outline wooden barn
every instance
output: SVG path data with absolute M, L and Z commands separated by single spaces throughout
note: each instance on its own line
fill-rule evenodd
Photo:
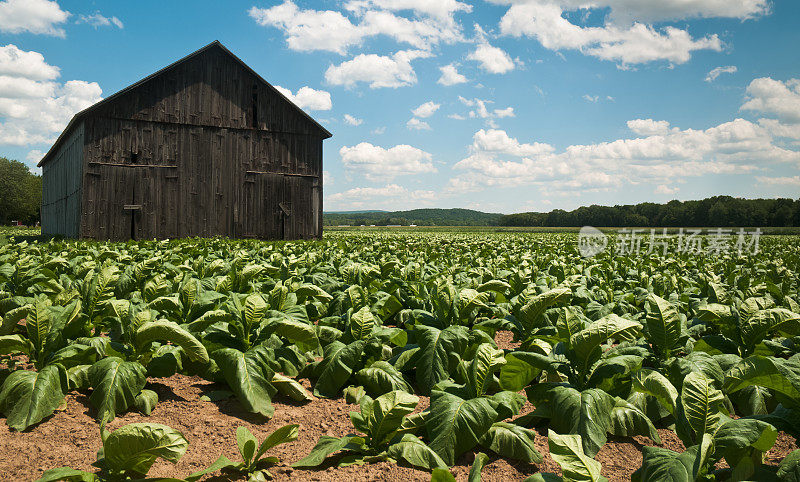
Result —
M 322 142 L 332 135 L 222 45 L 218 40 L 75 115 L 39 165 L 43 170 L 42 230 L 44 234 L 115 240 L 211 236 L 272 239 L 319 238 L 322 233 Z

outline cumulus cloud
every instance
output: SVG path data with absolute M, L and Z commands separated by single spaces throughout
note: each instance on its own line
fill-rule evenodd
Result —
M 493 46 L 488 43 L 482 43 L 473 51 L 468 55 L 467 59 L 476 61 L 483 70 L 490 73 L 499 74 L 503 74 L 513 70 L 515 66 L 514 62 L 509 55 L 505 51 L 498 47 Z
M 362 174 L 370 180 L 392 179 L 398 176 L 437 172 L 432 162 L 432 155 L 424 151 L 409 145 L 397 145 L 388 149 L 365 142 L 351 147 L 345 146 L 339 150 L 343 165 L 350 171 Z
M 754 79 L 746 89 L 747 99 L 740 109 L 753 111 L 777 117 L 780 121 L 791 123 L 800 123 L 800 79 L 790 79 L 785 82 L 767 77 Z
M 417 76 L 410 62 L 416 59 L 430 57 L 431 53 L 421 50 L 412 50 L 408 51 L 400 51 L 391 56 L 382 56 L 374 54 L 361 54 L 350 60 L 337 65 L 330 65 L 325 74 L 325 78 L 328 83 L 334 85 L 340 85 L 350 88 L 361 82 L 368 83 L 371 89 L 384 88 L 395 88 L 412 85 L 417 82 Z
M 63 129 L 72 116 L 79 111 L 101 100 L 102 91 L 97 83 L 73 80 L 62 83 L 55 81 L 59 74 L 59 69 L 46 63 L 43 56 L 38 52 L 22 50 L 13 45 L 0 46 L 0 145 L 13 145 L 20 146 L 51 143 Z
M 381 187 L 358 187 L 330 195 L 326 199 L 326 205 L 330 206 L 332 204 L 337 208 L 349 208 L 353 209 L 367 207 L 371 208 L 380 207 L 382 203 L 389 203 L 393 209 L 408 207 L 412 203 L 417 207 L 420 203 L 425 204 L 437 198 L 436 192 L 428 190 L 410 190 L 397 184 L 388 184 Z
M 627 127 L 633 132 L 638 135 L 646 136 L 661 135 L 667 134 L 670 130 L 670 123 L 667 121 L 657 121 L 647 118 L 649 119 L 636 119 L 627 121 Z
M 431 130 L 430 125 L 426 122 L 416 118 L 413 118 L 408 121 L 406 125 L 408 129 L 413 130 Z
M 359 18 L 355 21 L 336 10 L 326 10 L 300 9 L 292 0 L 286 0 L 281 4 L 268 8 L 252 7 L 247 13 L 260 25 L 278 28 L 284 33 L 288 47 L 298 51 L 324 50 L 345 55 L 350 47 L 361 45 L 364 39 L 381 35 L 389 37 L 400 43 L 406 43 L 417 49 L 428 49 L 441 43 L 451 43 L 462 40 L 461 29 L 452 16 L 458 11 L 468 11 L 472 8 L 459 2 L 417 2 L 402 0 L 352 1 L 346 4 L 346 9 Z M 414 14 L 412 19 L 393 13 L 406 10 Z
M 363 120 L 355 117 L 349 114 L 344 114 L 343 119 L 346 124 L 353 126 L 358 126 L 362 124 Z
M 713 69 L 708 73 L 704 80 L 710 83 L 717 79 L 721 74 L 725 73 L 732 74 L 737 72 L 737 66 L 721 66 Z
M 769 9 L 766 0 L 738 2 L 729 8 L 729 3 L 718 0 L 701 0 L 690 2 L 679 0 L 667 0 L 663 2 L 642 2 L 630 0 L 601 0 L 590 4 L 576 0 L 489 0 L 493 3 L 510 6 L 500 22 L 500 32 L 505 35 L 534 38 L 545 48 L 556 51 L 565 50 L 577 50 L 585 54 L 605 60 L 617 62 L 621 67 L 661 60 L 676 64 L 684 63 L 690 59 L 693 52 L 699 50 L 722 51 L 723 43 L 715 33 L 694 39 L 688 31 L 672 26 L 656 29 L 652 23 L 701 17 L 730 17 L 746 19 L 763 15 Z M 582 26 L 571 22 L 564 14 L 586 8 L 591 10 L 609 9 L 610 13 L 605 17 L 603 26 Z
M 434 101 L 429 101 L 412 110 L 413 115 L 420 118 L 427 118 L 431 116 L 439 109 L 441 105 L 433 102 Z
M 16 34 L 25 32 L 64 37 L 66 32 L 58 26 L 66 22 L 70 13 L 61 9 L 56 1 L 44 0 L 2 0 L 0 4 L 0 32 L 11 34 Z
M 551 145 L 539 143 L 522 143 L 501 130 L 480 130 L 474 135 L 468 156 L 454 165 L 454 169 L 461 172 L 448 183 L 448 191 L 472 191 L 491 186 L 504 187 L 526 185 L 555 186 L 564 191 L 615 189 L 625 185 L 644 183 L 667 186 L 677 179 L 708 174 L 732 174 L 751 173 L 784 163 L 800 163 L 800 152 L 784 148 L 775 142 L 770 132 L 759 124 L 743 119 L 737 119 L 703 130 L 671 128 L 667 122 L 648 119 L 638 119 L 629 122 L 628 127 L 643 137 L 584 145 L 572 145 L 559 152 Z M 664 190 L 660 193 L 673 194 Z
M 455 64 L 450 64 L 446 65 L 439 68 L 442 73 L 441 77 L 436 82 L 445 86 L 450 86 L 458 84 L 467 82 L 468 81 L 466 77 L 458 72 Z
M 294 95 L 291 90 L 276 85 L 275 88 L 297 106 L 303 110 L 312 111 L 319 111 L 330 110 L 332 107 L 331 97 L 329 92 L 321 90 L 316 90 L 307 86 L 301 87 Z

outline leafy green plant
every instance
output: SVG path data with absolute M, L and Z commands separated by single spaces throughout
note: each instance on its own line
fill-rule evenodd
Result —
M 417 405 L 419 398 L 402 391 L 392 391 L 373 399 L 366 394 L 360 398 L 360 412 L 350 412 L 350 418 L 355 429 L 364 436 L 353 434 L 338 438 L 329 436 L 322 436 L 308 456 L 293 464 L 297 468 L 317 467 L 330 455 L 340 451 L 347 454 L 337 463 L 341 466 L 367 463 L 384 460 L 402 460 L 412 465 L 430 470 L 439 467 L 447 467 L 444 461 L 429 447 L 421 440 L 411 433 L 407 427 L 412 426 L 407 417 Z
M 281 461 L 274 456 L 265 457 L 266 452 L 275 446 L 296 440 L 299 434 L 299 424 L 290 424 L 277 429 L 265 438 L 263 442 L 259 445 L 255 436 L 245 427 L 241 426 L 236 429 L 236 440 L 243 461 L 237 464 L 222 456 L 213 464 L 215 470 L 221 469 L 225 472 L 233 473 L 246 478 L 250 482 L 262 481 L 272 478 L 272 474 L 268 471 L 269 467 L 277 464 Z

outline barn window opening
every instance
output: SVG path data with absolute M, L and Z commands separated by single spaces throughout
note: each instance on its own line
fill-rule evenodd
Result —
M 257 86 L 253 86 L 252 99 L 252 128 L 257 129 L 258 127 L 258 111 L 257 106 L 258 102 L 257 93 Z
M 138 152 L 131 151 L 130 159 L 130 163 L 132 164 L 136 164 L 138 160 Z

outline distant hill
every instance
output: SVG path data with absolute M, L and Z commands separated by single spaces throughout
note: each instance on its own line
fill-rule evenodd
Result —
M 498 225 L 503 215 L 495 213 L 486 213 L 473 210 L 457 208 L 453 209 L 418 209 L 406 211 L 396 211 L 392 212 L 382 211 L 338 212 L 327 212 L 323 213 L 324 224 L 329 226 L 346 225 L 376 225 L 380 226 L 391 225 L 446 226 L 489 226 Z

